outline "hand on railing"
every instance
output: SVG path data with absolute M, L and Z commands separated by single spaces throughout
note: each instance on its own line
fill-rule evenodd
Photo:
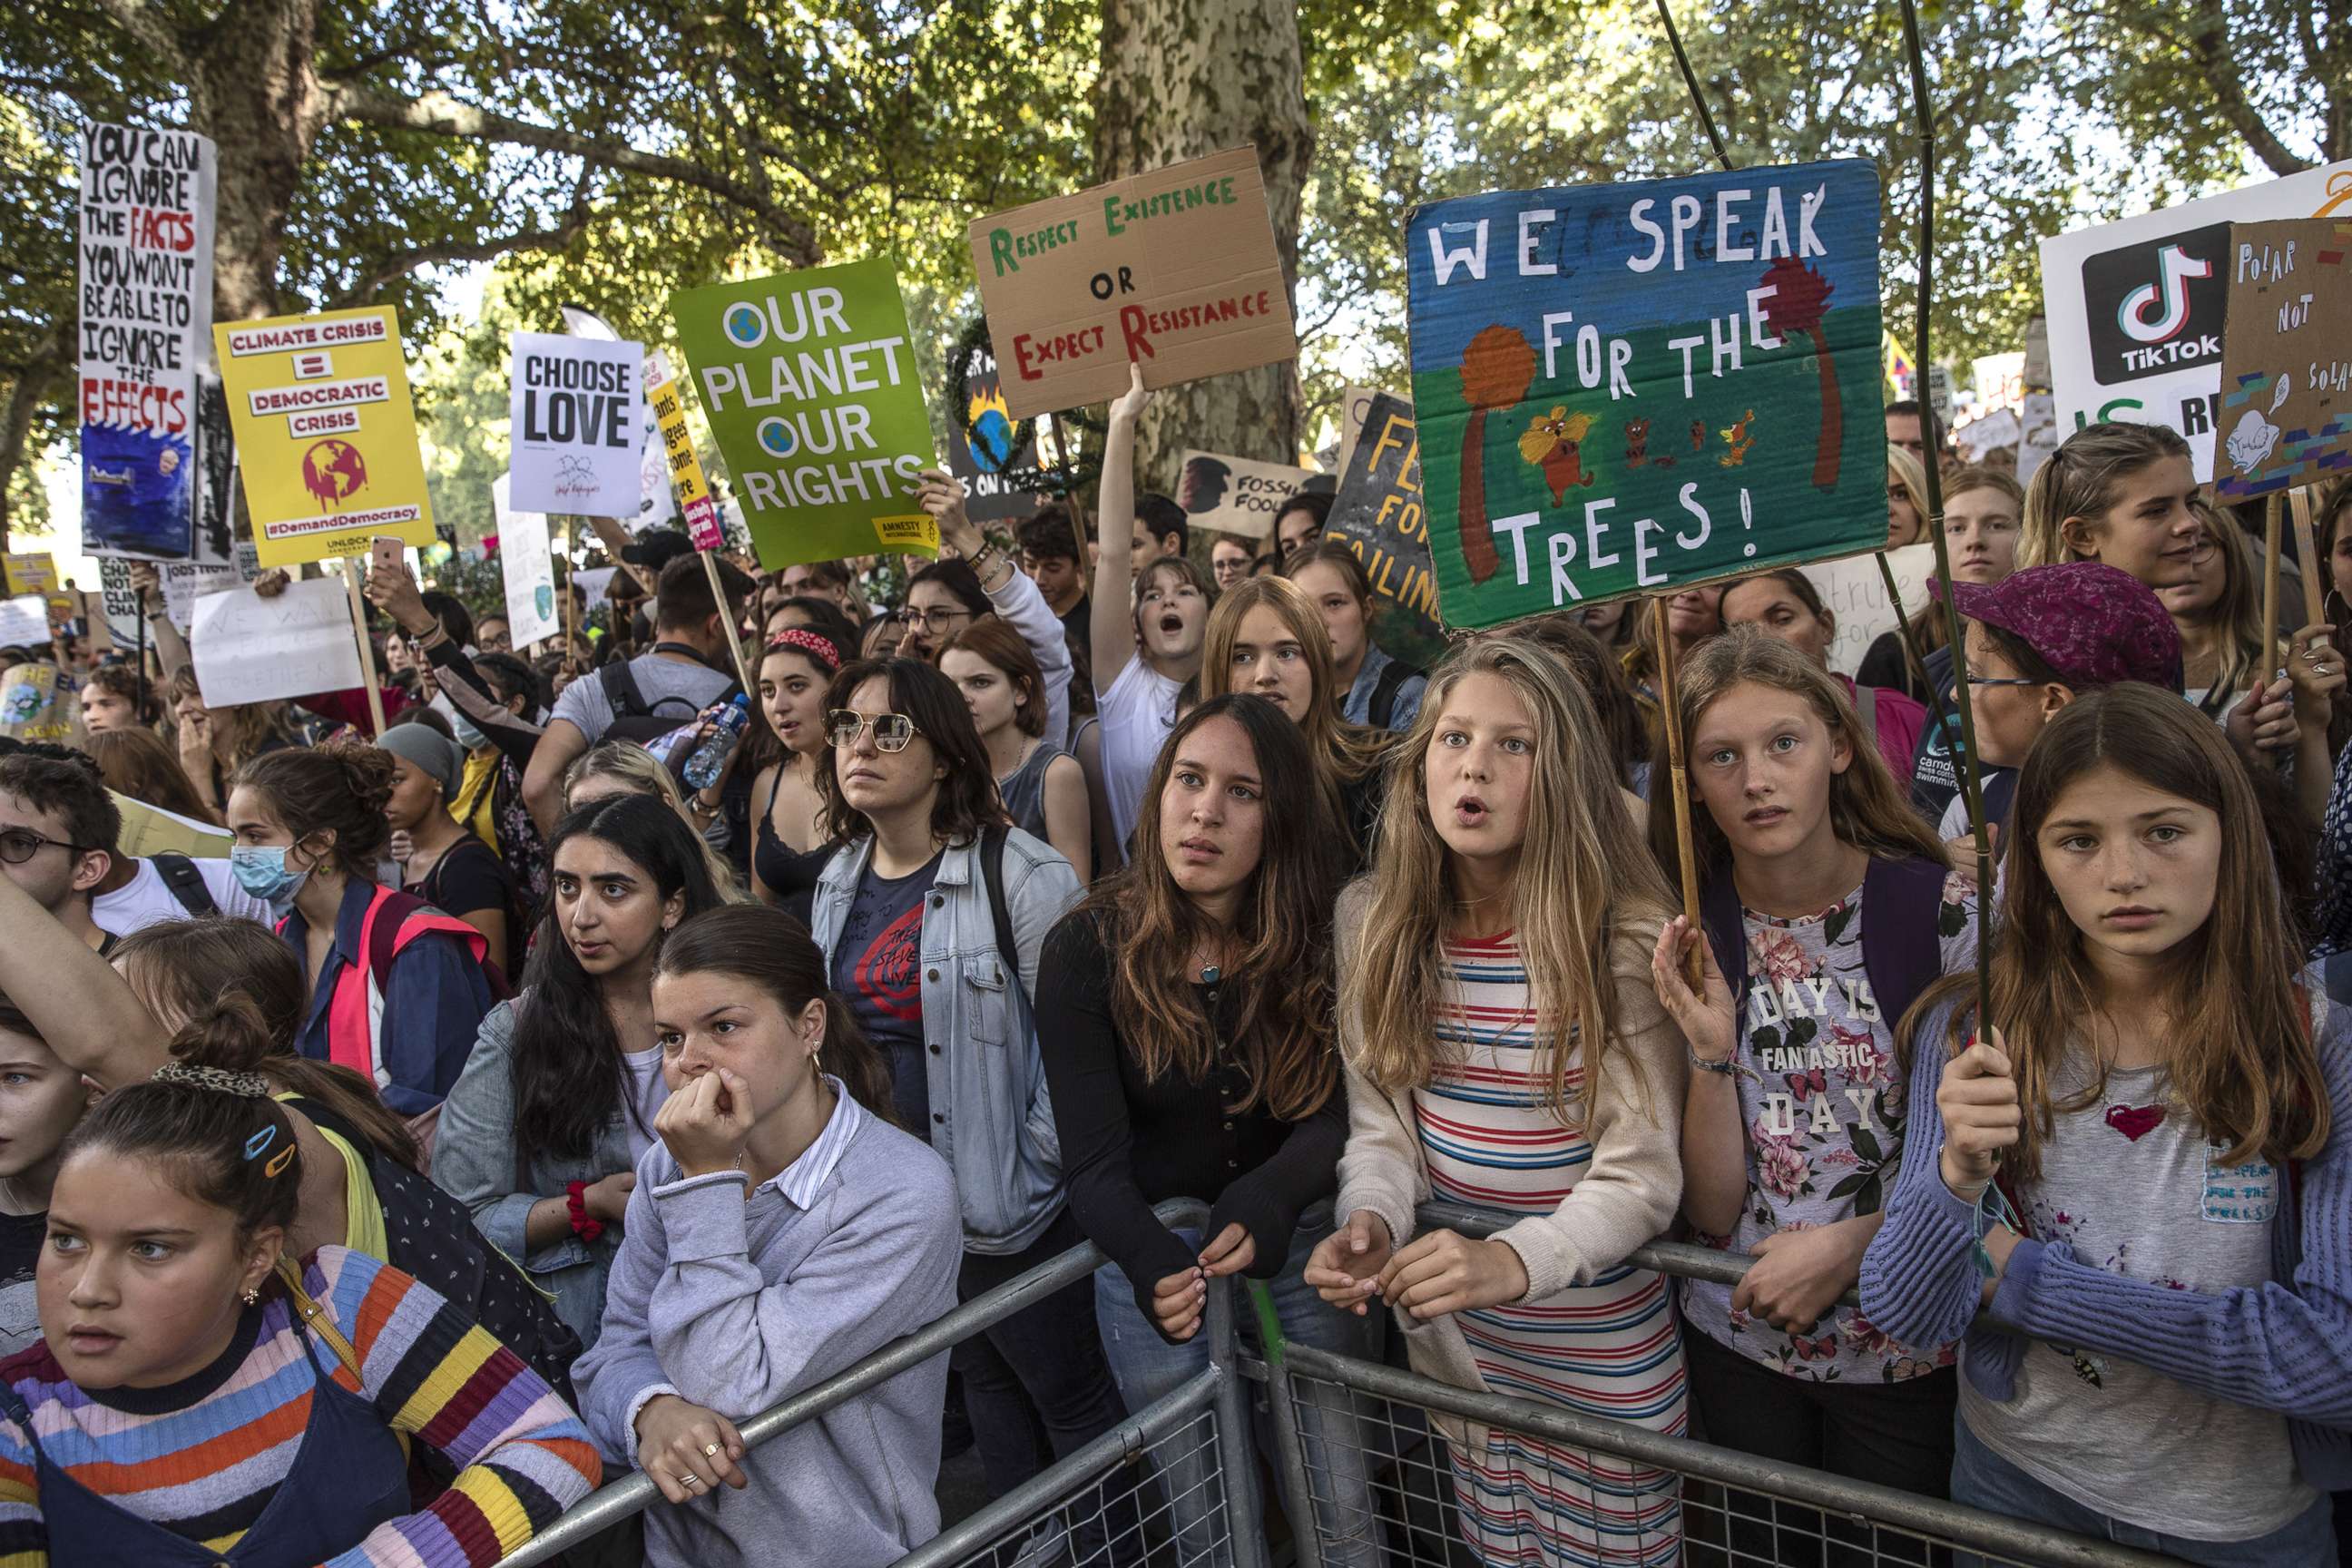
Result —
M 1347 1224 L 1318 1245 L 1302 1272 L 1303 1282 L 1316 1289 L 1326 1303 L 1364 1317 L 1394 1248 L 1385 1221 L 1370 1210 L 1358 1210 L 1349 1216 Z
M 749 1481 L 736 1462 L 748 1451 L 739 1430 L 724 1416 L 672 1394 L 658 1394 L 646 1404 L 635 1420 L 638 1467 L 651 1478 L 667 1500 L 678 1505 L 709 1494 L 710 1489 L 720 1482 L 742 1490 Z

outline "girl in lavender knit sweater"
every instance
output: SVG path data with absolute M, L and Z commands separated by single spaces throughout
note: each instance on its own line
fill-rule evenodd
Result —
M 1990 957 L 1993 1032 L 1977 1040 L 1969 979 L 1931 990 L 1906 1023 L 1912 1149 L 1861 1274 L 1862 1310 L 1885 1332 L 1930 1343 L 1966 1331 L 1952 1497 L 1984 1508 L 2214 1565 L 2315 1568 L 2336 1563 L 2326 1491 L 2352 1484 L 2352 1018 L 2291 982 L 2299 964 L 2250 782 L 2217 728 L 2168 693 L 2127 683 L 2075 701 L 2043 731 L 2021 770 L 2008 845 L 2006 919 Z

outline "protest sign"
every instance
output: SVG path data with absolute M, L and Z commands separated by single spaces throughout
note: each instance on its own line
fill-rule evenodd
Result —
M 1392 657 L 1422 668 L 1432 668 L 1445 649 L 1423 501 L 1421 463 L 1412 406 L 1403 400 L 1377 391 L 1368 402 L 1350 462 L 1341 476 L 1322 537 L 1346 542 L 1363 563 L 1379 605 L 1372 625 L 1372 638 Z
M 1044 483 L 1034 436 L 1016 448 L 1013 441 L 1019 426 L 1010 414 L 1001 386 L 999 368 L 992 353 L 975 349 L 954 406 L 950 409 L 948 449 L 950 471 L 965 483 L 967 513 L 976 523 L 1024 518 L 1035 510 Z
M 2060 444 L 2065 435 L 2058 424 L 2051 377 L 2047 318 L 2037 312 L 2028 322 L 2021 375 L 2021 433 L 2017 451 L 2016 479 L 2021 486 Z
M 100 584 L 104 623 L 115 646 L 127 653 L 134 650 L 142 643 L 142 618 L 138 595 L 132 585 L 131 563 L 126 559 L 108 557 L 100 559 Z
M 606 600 L 610 585 L 618 569 L 614 567 L 575 570 L 571 580 L 579 586 L 583 595 L 586 608 L 592 610 Z
M 1272 537 L 1277 513 L 1316 476 L 1311 470 L 1233 456 L 1189 450 L 1183 454 L 1175 499 L 1193 527 L 1262 541 Z
M 96 123 L 83 129 L 79 230 L 79 419 L 80 424 L 83 539 L 89 552 L 173 560 L 190 555 L 198 495 L 197 379 L 209 356 L 216 163 L 213 142 L 193 132 Z
M 877 552 L 937 554 L 937 524 L 913 500 L 920 470 L 936 466 L 930 430 L 895 271 L 888 259 L 875 259 L 681 291 L 671 296 L 673 318 L 761 564 L 767 569 Z
M 1978 411 L 1981 416 L 2016 407 L 2022 402 L 2025 355 L 2021 350 L 1975 357 L 1972 363 Z
M 226 858 L 234 842 L 233 836 L 224 829 L 151 805 L 117 792 L 109 791 L 121 816 L 121 827 L 113 847 L 119 856 L 142 859 L 162 853 L 175 853 L 200 858 Z
M 58 578 L 54 558 L 47 552 L 11 552 L 0 557 L 0 569 L 4 569 L 7 593 L 12 595 L 47 594 L 57 589 Z
M 970 225 L 971 256 L 993 342 L 1010 373 L 1003 384 L 1011 416 L 1025 418 L 1118 397 L 1129 388 L 1130 362 L 1141 365 L 1146 386 L 1160 388 L 1297 357 L 1297 350 L 1288 290 L 1278 258 L 1255 149 L 1244 146 L 986 217 Z
M 362 679 L 346 584 L 338 576 L 290 582 L 277 596 L 265 598 L 248 588 L 213 594 L 195 599 L 191 645 L 197 683 L 207 707 L 287 699 L 359 687 Z
M 670 522 L 677 515 L 665 448 L 658 437 L 658 429 L 652 405 L 656 386 L 670 378 L 665 361 L 656 350 L 644 353 L 637 366 L 640 389 L 636 446 L 639 462 L 639 497 L 635 512 L 617 514 L 630 532 L 638 533 Z M 578 338 L 612 342 L 621 342 L 621 334 L 598 314 L 574 304 L 560 306 L 566 333 Z
M 1887 533 L 1877 267 L 1878 180 L 1872 164 L 1846 160 L 1668 180 L 1478 195 L 1417 208 L 1407 226 L 1412 369 L 1432 550 L 1447 625 L 1483 627 L 1552 608 L 1878 548 Z
M 2232 225 L 2221 366 L 2216 492 L 2225 500 L 2271 494 L 2296 486 L 2325 483 L 2352 473 L 2352 210 L 2338 217 Z
M 1356 446 L 1375 398 L 1384 395 L 1378 388 L 1349 385 L 1342 388 L 1339 411 L 1341 430 L 1335 460 L 1331 471 L 1336 475 L 1345 476 Z M 1406 402 L 1405 406 L 1409 414 L 1410 405 Z
M 492 485 L 500 545 L 499 550 L 511 644 L 520 649 L 560 634 L 562 627 L 555 594 L 548 517 L 542 512 L 513 510 L 509 475 L 500 475 Z
M 396 537 L 415 547 L 434 542 L 429 501 L 394 311 L 388 306 L 215 327 L 215 334 L 259 561 L 264 567 L 366 554 L 374 537 Z
M 1824 608 L 1835 616 L 1836 633 L 1825 654 L 1830 669 L 1851 676 L 1857 671 L 1871 645 L 1887 632 L 1899 630 L 1901 621 L 1874 557 L 1862 556 L 1806 566 L 1804 570 L 1821 595 Z M 1930 598 L 1927 585 L 1935 577 L 1933 544 L 1923 542 L 1886 551 L 1884 555 L 1894 575 L 1903 608 L 1914 620 L 1931 610 L 1940 615 L 1940 602 Z
M 193 563 L 165 563 L 160 569 L 166 616 L 184 637 L 191 632 L 195 601 L 207 595 L 241 588 L 246 583 L 233 566 L 203 564 Z
M 47 600 L 44 594 L 28 593 L 17 595 L 0 601 L 0 647 L 44 647 L 50 640 Z
M 1997 450 L 2013 455 L 2023 432 L 2017 409 L 2004 406 L 1958 427 L 1950 437 L 1953 447 L 1969 464 L 1984 464 Z
M 514 504 L 526 510 L 635 519 L 640 508 L 642 346 L 634 342 L 517 331 L 511 348 L 510 483 Z
M 723 546 L 724 535 L 716 503 L 709 491 L 688 426 L 682 392 L 666 354 L 657 350 L 648 356 L 646 373 L 650 384 L 646 394 L 662 449 L 664 466 L 677 510 L 686 524 L 690 541 L 698 550 L 716 550 Z
M 0 734 L 18 741 L 76 744 L 83 734 L 74 686 L 63 671 L 44 658 L 15 666 L 0 675 Z M 42 644 L 47 641 L 45 613 Z
M 2123 420 L 2165 424 L 2189 438 L 2197 479 L 2211 481 L 2232 224 L 2340 214 L 2352 208 L 2352 160 L 2316 168 L 2149 214 L 2044 238 L 2040 248 L 2055 411 L 2062 437 L 2092 422 Z

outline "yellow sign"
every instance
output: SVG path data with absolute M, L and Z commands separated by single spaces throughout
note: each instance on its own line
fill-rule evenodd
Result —
M 648 398 L 664 447 L 672 489 L 691 540 L 698 550 L 719 549 L 724 542 L 723 530 L 691 439 L 683 400 L 666 355 L 657 351 L 648 358 Z
M 37 594 L 48 595 L 58 588 L 58 579 L 53 556 L 47 552 L 8 552 L 0 557 L 0 565 L 4 565 L 7 593 L 12 595 Z
M 436 539 L 394 312 L 381 307 L 216 326 L 213 328 L 261 567 L 368 554 L 372 538 L 387 535 L 421 548 Z

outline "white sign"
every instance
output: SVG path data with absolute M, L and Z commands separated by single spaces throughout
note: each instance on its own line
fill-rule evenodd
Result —
M 1836 636 L 1826 654 L 1831 669 L 1850 676 L 1857 670 L 1871 644 L 1885 633 L 1900 629 L 1893 601 L 1888 599 L 1876 554 L 1865 554 L 1801 568 L 1818 589 L 1825 608 L 1835 616 Z M 1917 543 L 1885 552 L 1902 596 L 1903 608 L 1915 621 L 1931 603 L 1927 585 L 1934 577 L 1934 554 L 1931 543 Z
M 2352 162 L 2348 160 L 2153 213 L 2042 239 L 2040 247 L 2055 414 L 2062 437 L 2092 422 L 2120 420 L 2168 425 L 2189 438 L 2197 479 L 2210 481 L 2232 223 L 2308 217 L 2352 211 Z
M 119 650 L 134 653 L 142 641 L 139 599 L 131 582 L 132 567 L 128 560 L 114 557 L 100 558 L 100 594 L 104 620 L 110 637 Z
M 510 510 L 509 475 L 501 474 L 492 484 L 511 644 L 519 649 L 560 635 L 562 629 L 554 585 L 548 517 L 543 513 Z
M 2029 320 L 2021 374 L 2021 434 L 2017 455 L 2016 480 L 2022 486 L 2055 449 L 2062 437 L 2056 418 L 2054 397 L 2051 390 L 2049 341 L 2046 317 L 2037 313 Z
M 2020 350 L 2007 353 L 1976 357 L 1973 362 L 1977 406 L 1981 415 L 2017 407 L 2023 396 L 2024 353 Z
M 606 598 L 609 586 L 619 568 L 607 566 L 600 568 L 577 570 L 572 574 L 572 581 L 579 586 L 584 595 L 584 608 L 592 611 Z
M 0 601 L 0 647 L 26 647 L 45 651 L 51 640 L 46 595 L 35 592 Z
M 1970 464 L 1983 463 L 1995 449 L 2014 451 L 2022 434 L 2022 428 L 2018 413 L 2011 407 L 2001 407 L 1956 430 L 1952 436 L 1953 444 Z
M 192 646 L 196 680 L 208 708 L 288 699 L 360 687 L 362 679 L 346 586 L 339 577 L 294 581 L 275 597 L 264 598 L 250 589 L 209 594 L 195 600 Z
M 184 637 L 191 630 L 195 602 L 204 596 L 245 586 L 245 581 L 234 566 L 174 562 L 163 563 L 160 569 L 167 618 Z
M 215 156 L 212 142 L 184 131 L 93 123 L 83 127 L 79 232 L 79 419 L 81 445 L 83 538 L 88 552 L 177 560 L 191 555 L 200 486 L 198 374 L 210 357 Z
M 644 350 L 635 343 L 541 333 L 513 334 L 509 472 L 515 506 L 532 510 L 635 519 L 640 511 L 646 401 L 642 388 Z

